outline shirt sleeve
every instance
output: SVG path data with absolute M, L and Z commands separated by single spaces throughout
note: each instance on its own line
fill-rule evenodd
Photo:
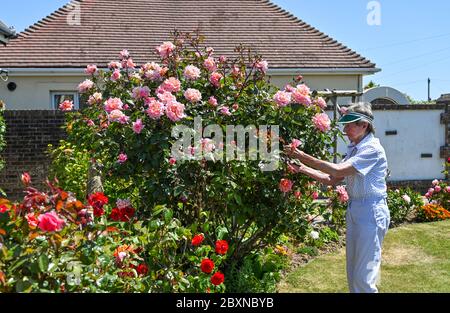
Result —
M 357 171 L 364 176 L 368 174 L 379 160 L 379 154 L 377 150 L 370 146 L 364 148 L 360 151 L 359 151 L 353 156 L 348 159 L 347 162 L 350 162 Z

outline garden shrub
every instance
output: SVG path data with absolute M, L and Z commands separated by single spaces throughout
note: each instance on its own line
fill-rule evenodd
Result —
M 447 210 L 438 203 L 429 203 L 417 208 L 417 217 L 416 217 L 418 221 L 427 222 L 438 221 L 448 219 L 450 218 L 450 211 Z
M 393 190 L 388 190 L 387 204 L 390 212 L 390 226 L 393 227 L 397 226 L 404 222 L 413 220 L 414 215 L 415 211 L 423 205 L 423 200 L 421 194 L 418 193 L 409 188 L 401 188 Z
M 326 105 L 323 99 L 313 95 L 299 76 L 281 91 L 268 83 L 266 75 L 268 63 L 260 56 L 241 46 L 235 49 L 236 58 L 216 57 L 213 48 L 201 46 L 202 36 L 173 32 L 173 41 L 164 43 L 156 49 L 162 64 L 148 63 L 137 68 L 127 50 L 120 52 L 120 60 L 110 62 L 108 71 L 99 70 L 95 65 L 88 65 L 86 71 L 91 77 L 79 85 L 79 90 L 88 101 L 87 108 L 69 114 L 66 126 L 68 133 L 67 143 L 88 152 L 89 158 L 102 165 L 105 191 L 112 199 L 128 198 L 142 219 L 151 217 L 153 207 L 163 204 L 181 225 L 192 232 L 219 235 L 230 243 L 230 252 L 223 265 L 244 264 L 243 259 L 265 247 L 275 244 L 280 235 L 285 233 L 305 235 L 309 224 L 307 220 L 308 202 L 313 195 L 309 186 L 310 179 L 301 175 L 294 175 L 286 170 L 283 155 L 274 171 L 263 171 L 264 161 L 248 158 L 251 151 L 247 151 L 244 158 L 222 162 L 218 153 L 223 143 L 225 152 L 237 146 L 239 153 L 250 147 L 251 139 L 259 140 L 259 149 L 278 140 L 283 144 L 294 143 L 306 152 L 324 159 L 329 158 L 329 147 L 337 130 L 323 111 Z M 221 143 L 205 131 L 208 125 L 215 125 L 225 134 L 228 125 L 254 125 L 258 130 L 247 132 L 244 137 Z M 186 154 L 176 156 L 171 149 L 178 139 L 171 132 L 175 125 L 186 125 L 195 138 Z M 62 110 L 70 111 L 74 104 L 67 101 L 59 105 Z M 265 130 L 262 125 L 279 125 L 279 135 L 274 126 Z M 195 117 L 202 117 L 202 126 L 197 127 Z M 183 250 L 172 252 L 178 256 Z M 200 158 L 193 158 L 200 152 Z M 209 242 L 213 235 L 207 235 Z M 275 153 L 278 147 L 270 150 Z
M 4 102 L 0 100 L 0 151 L 1 153 L 6 146 L 6 141 L 5 137 L 6 131 L 6 122 L 5 122 L 3 114 L 5 110 L 5 106 Z M 5 165 L 5 161 L 1 156 L 0 158 L 0 171 L 2 171 Z M 6 195 L 4 191 L 0 185 L 0 195 L 6 196 L 4 195 Z

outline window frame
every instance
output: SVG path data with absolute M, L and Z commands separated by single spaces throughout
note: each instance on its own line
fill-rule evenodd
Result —
M 55 96 L 62 95 L 72 95 L 74 99 L 73 102 L 74 106 L 74 110 L 79 110 L 80 96 L 80 95 L 77 91 L 71 90 L 51 90 L 50 92 L 51 104 L 51 108 L 54 110 L 59 110 L 59 104 L 61 103 L 56 103 L 55 98 Z

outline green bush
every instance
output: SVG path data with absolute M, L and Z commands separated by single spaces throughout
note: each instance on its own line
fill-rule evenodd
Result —
M 388 195 L 387 202 L 390 213 L 391 222 L 390 226 L 394 227 L 400 224 L 409 220 L 412 220 L 415 210 L 423 205 L 423 201 L 422 196 L 418 193 L 409 188 L 399 188 L 401 189 L 388 190 Z

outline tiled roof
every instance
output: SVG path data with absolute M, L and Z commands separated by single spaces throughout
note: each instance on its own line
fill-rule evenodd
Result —
M 205 44 L 213 46 L 216 55 L 232 56 L 234 47 L 241 43 L 253 48 L 269 62 L 270 68 L 288 69 L 293 68 L 352 68 L 374 70 L 376 65 L 355 52 L 267 0 L 78 0 L 72 1 L 81 8 L 81 25 L 70 25 L 67 21 L 73 14 L 72 7 L 64 6 L 22 32 L 5 47 L 0 47 L 0 67 L 7 68 L 80 68 L 92 63 L 105 68 L 109 60 L 117 60 L 119 50 L 129 49 L 136 65 L 158 60 L 153 48 L 170 39 L 170 31 L 177 30 L 190 32 L 198 28 L 206 38 Z

